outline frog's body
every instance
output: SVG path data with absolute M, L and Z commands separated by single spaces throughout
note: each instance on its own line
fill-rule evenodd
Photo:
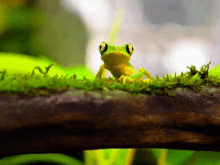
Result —
M 104 63 L 100 68 L 99 72 L 97 73 L 96 78 L 101 78 L 103 73 L 104 73 L 105 69 L 108 69 L 112 74 L 115 78 L 119 78 L 119 80 L 123 80 L 123 83 L 127 82 L 126 81 L 130 82 L 134 80 L 139 81 L 143 80 L 143 74 L 145 74 L 148 79 L 144 80 L 145 81 L 151 81 L 151 76 L 147 71 L 142 68 L 139 68 L 139 70 L 137 72 L 129 62 L 130 61 L 130 57 L 134 51 L 134 47 L 129 43 L 122 46 L 119 46 L 111 45 L 105 42 L 102 42 L 99 47 L 99 50 L 101 54 L 101 57 L 104 62 Z
M 104 64 L 104 67 L 110 71 L 114 77 L 119 78 L 121 77 L 121 75 L 129 76 L 129 77 L 135 73 L 137 72 L 134 68 L 126 64 L 114 65 L 112 66 Z

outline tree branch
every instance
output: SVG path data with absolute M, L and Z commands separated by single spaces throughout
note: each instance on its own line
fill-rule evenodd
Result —
M 175 149 L 220 151 L 220 114 L 219 110 L 220 104 L 219 88 L 215 87 L 202 87 L 202 92 L 206 94 L 204 95 L 189 89 L 178 88 L 170 92 L 175 93 L 177 97 L 172 97 L 165 95 L 157 95 L 135 94 L 116 90 L 112 91 L 89 91 L 73 89 L 49 96 L 27 97 L 0 95 L 0 145 L 1 147 L 0 154 L 48 153 L 66 152 L 76 150 L 83 150 L 113 148 L 162 148 Z

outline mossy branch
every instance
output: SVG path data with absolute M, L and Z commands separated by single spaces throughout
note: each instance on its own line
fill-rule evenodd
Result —
M 77 80 L 76 75 L 69 77 L 65 76 L 59 79 L 58 76 L 53 77 L 45 76 L 48 72 L 50 67 L 47 67 L 45 72 L 36 67 L 44 76 L 43 78 L 25 75 L 19 75 L 11 77 L 5 75 L 6 71 L 2 72 L 3 78 L 0 82 L 2 93 L 0 96 L 0 135 L 1 139 L 0 144 L 1 147 L 0 154 L 9 155 L 31 153 L 51 153 L 70 152 L 74 149 L 79 150 L 83 150 L 113 148 L 160 148 L 175 149 L 220 151 L 220 133 L 217 131 L 220 127 L 220 113 L 218 113 L 220 105 L 220 82 L 218 77 L 210 77 L 208 74 L 209 65 L 207 64 L 198 72 L 194 66 L 189 67 L 190 71 L 173 77 L 169 75 L 160 78 L 156 76 L 152 83 L 134 82 L 130 84 L 123 84 L 111 78 L 98 80 L 90 80 L 85 78 L 81 80 Z M 17 84 L 16 81 L 20 82 L 18 90 L 27 94 L 32 93 L 32 96 L 26 95 L 13 95 L 6 90 L 9 83 Z M 9 86 L 9 89 L 14 90 L 14 86 Z M 52 92 L 52 88 L 58 90 Z
M 1 106 L 0 111 L 0 135 L 1 139 L 0 144 L 1 147 L 0 154 L 9 155 L 31 153 L 51 153 L 70 152 L 73 150 L 83 150 L 113 148 L 158 148 L 212 151 L 220 151 L 220 133 L 217 131 L 220 127 L 220 114 L 218 113 L 220 105 L 220 93 L 218 88 L 212 88 L 202 87 L 201 90 L 207 95 L 202 95 L 190 89 L 177 88 L 168 92 L 177 96 L 173 97 L 165 95 L 158 95 L 134 94 L 117 90 L 111 91 L 91 91 L 72 89 L 56 94 L 55 93 L 49 96 L 23 97 L 0 96 L 0 102 Z

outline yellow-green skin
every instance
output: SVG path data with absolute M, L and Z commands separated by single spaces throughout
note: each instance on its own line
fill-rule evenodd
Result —
M 106 42 L 104 42 L 99 45 L 103 44 L 103 43 L 107 44 L 107 48 L 106 51 L 102 52 L 100 50 L 101 56 L 102 61 L 103 59 L 104 64 L 102 65 L 101 66 L 98 73 L 97 72 L 96 78 L 102 78 L 103 72 L 104 74 L 105 69 L 109 70 L 115 78 L 119 78 L 118 79 L 123 81 L 123 83 L 134 81 L 142 81 L 143 79 L 143 77 L 144 73 L 146 77 L 148 78 L 143 81 L 147 82 L 151 81 L 151 77 L 152 78 L 148 71 L 147 71 L 143 68 L 139 68 L 139 70 L 137 72 L 130 63 L 129 61 L 134 49 L 132 47 L 134 47 L 129 43 L 128 43 L 122 46 L 118 46 L 112 45 Z M 131 48 L 132 48 L 132 53 L 128 54 L 130 53 L 126 50 L 126 47 L 128 44 L 132 46 Z

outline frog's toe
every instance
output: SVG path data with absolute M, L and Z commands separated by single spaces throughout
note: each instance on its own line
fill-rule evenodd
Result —
M 123 80 L 126 76 L 122 75 L 121 75 L 119 79 L 118 78 L 119 81 Z
M 119 82 L 120 81 L 122 80 L 123 84 L 127 83 L 128 81 L 128 83 L 133 81 L 134 80 L 130 79 L 130 77 L 123 75 L 119 78 Z
M 111 77 L 112 82 L 113 81 L 116 81 L 116 78 L 115 77 Z
M 147 82 L 152 82 L 152 80 L 148 78 L 148 79 L 143 80 L 143 81 L 149 83 Z
M 124 79 L 123 80 L 123 84 L 131 82 L 130 78 L 126 78 Z

